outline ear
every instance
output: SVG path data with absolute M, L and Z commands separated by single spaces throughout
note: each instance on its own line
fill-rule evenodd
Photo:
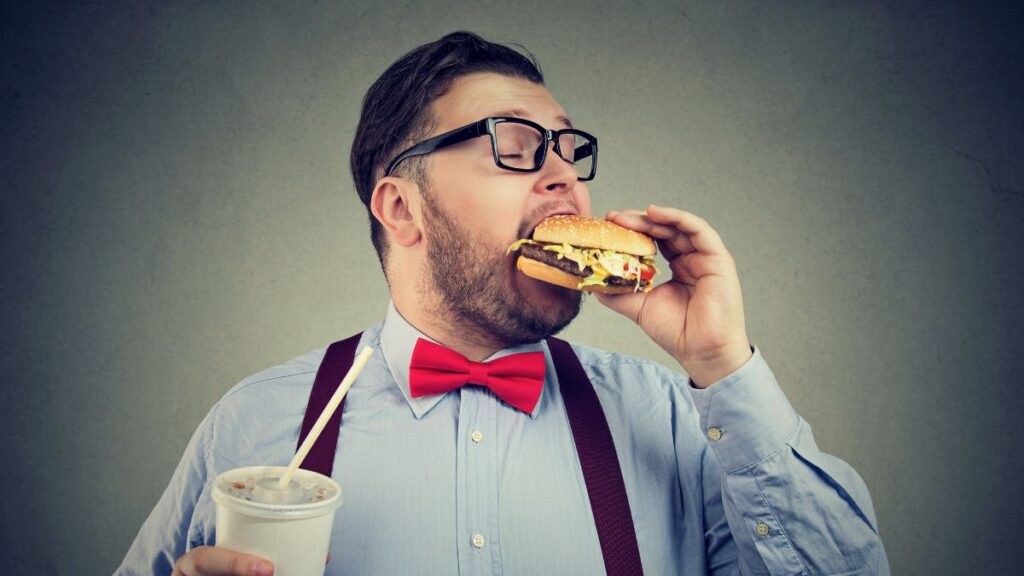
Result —
M 422 235 L 420 215 L 420 197 L 418 187 L 407 180 L 389 177 L 378 180 L 372 195 L 370 204 L 372 213 L 385 229 L 390 241 L 405 247 L 412 246 L 421 239 Z

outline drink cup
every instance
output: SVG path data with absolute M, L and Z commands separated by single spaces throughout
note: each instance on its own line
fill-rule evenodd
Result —
M 273 563 L 275 576 L 292 576 L 323 575 L 327 556 L 335 510 L 341 505 L 341 487 L 329 477 L 303 469 L 297 470 L 287 490 L 278 490 L 277 483 L 288 468 L 281 466 L 257 466 L 232 469 L 219 475 L 212 489 L 212 497 L 216 504 L 216 546 L 260 556 Z

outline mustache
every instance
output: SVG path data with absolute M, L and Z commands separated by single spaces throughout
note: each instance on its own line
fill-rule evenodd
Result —
M 578 213 L 579 213 L 578 206 L 570 198 L 567 205 L 565 200 L 552 200 L 544 203 L 539 206 L 523 219 L 521 220 L 517 230 L 517 239 L 521 239 L 526 238 L 531 229 L 532 223 L 542 216 L 552 212 L 569 208 Z

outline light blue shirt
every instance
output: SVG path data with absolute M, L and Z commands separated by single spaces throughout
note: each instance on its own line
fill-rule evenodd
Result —
M 335 516 L 327 574 L 603 575 L 602 555 L 587 493 L 550 354 L 544 342 L 498 351 L 489 360 L 517 352 L 543 350 L 548 360 L 542 397 L 530 415 L 510 407 L 481 386 L 470 386 L 442 395 L 411 398 L 407 370 L 416 338 L 426 338 L 390 305 L 384 322 L 365 331 L 360 344 L 378 349 L 347 394 L 333 475 L 343 488 L 343 504 Z M 741 368 L 706 390 L 694 389 L 685 375 L 646 360 L 572 344 L 606 413 L 626 486 L 645 574 L 888 574 L 889 569 L 868 490 L 852 467 L 818 450 L 808 424 L 793 411 L 758 348 Z M 286 465 L 294 453 L 306 405 L 325 347 L 244 379 L 215 404 L 193 436 L 167 488 L 139 532 L 117 574 L 170 574 L 176 558 L 194 547 L 216 543 L 215 506 L 210 497 L 211 481 L 221 472 L 245 465 Z

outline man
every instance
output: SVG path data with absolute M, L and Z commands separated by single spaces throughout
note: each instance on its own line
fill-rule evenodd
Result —
M 345 502 L 335 517 L 328 574 L 598 574 L 608 572 L 620 551 L 607 544 L 606 502 L 598 494 L 567 410 L 569 381 L 548 337 L 566 327 L 580 310 L 582 293 L 533 280 L 517 272 L 507 247 L 552 213 L 591 214 L 587 181 L 594 173 L 550 141 L 572 127 L 565 111 L 545 88 L 539 69 L 519 53 L 463 31 L 411 51 L 389 68 L 367 93 L 352 150 L 354 184 L 370 214 L 371 236 L 393 296 L 384 321 L 363 333 L 359 343 L 379 349 L 346 396 L 332 474 L 345 490 Z M 606 218 L 654 237 L 673 277 L 647 293 L 597 296 L 600 302 L 632 320 L 681 364 L 689 378 L 651 362 L 574 344 L 570 349 L 595 391 L 614 444 L 607 447 L 626 500 L 625 543 L 638 554 L 632 573 L 661 574 L 868 574 L 889 573 L 868 490 L 850 466 L 817 450 L 809 427 L 790 407 L 760 352 L 748 343 L 736 266 L 718 234 L 703 219 L 681 210 L 651 205 L 645 210 L 612 211 Z M 216 404 L 195 434 L 164 495 L 140 531 L 119 573 L 270 574 L 273 567 L 260 559 L 217 547 L 209 481 L 225 470 L 244 465 L 288 463 L 293 452 L 323 349 L 245 379 Z M 489 388 L 474 384 L 436 394 L 417 393 L 409 363 L 423 341 L 436 342 L 478 363 L 526 352 L 542 352 L 546 367 L 538 397 L 516 408 Z M 539 125 L 537 154 L 525 170 L 508 169 L 506 134 L 485 132 L 453 142 L 432 137 L 486 122 L 487 118 L 524 119 Z

